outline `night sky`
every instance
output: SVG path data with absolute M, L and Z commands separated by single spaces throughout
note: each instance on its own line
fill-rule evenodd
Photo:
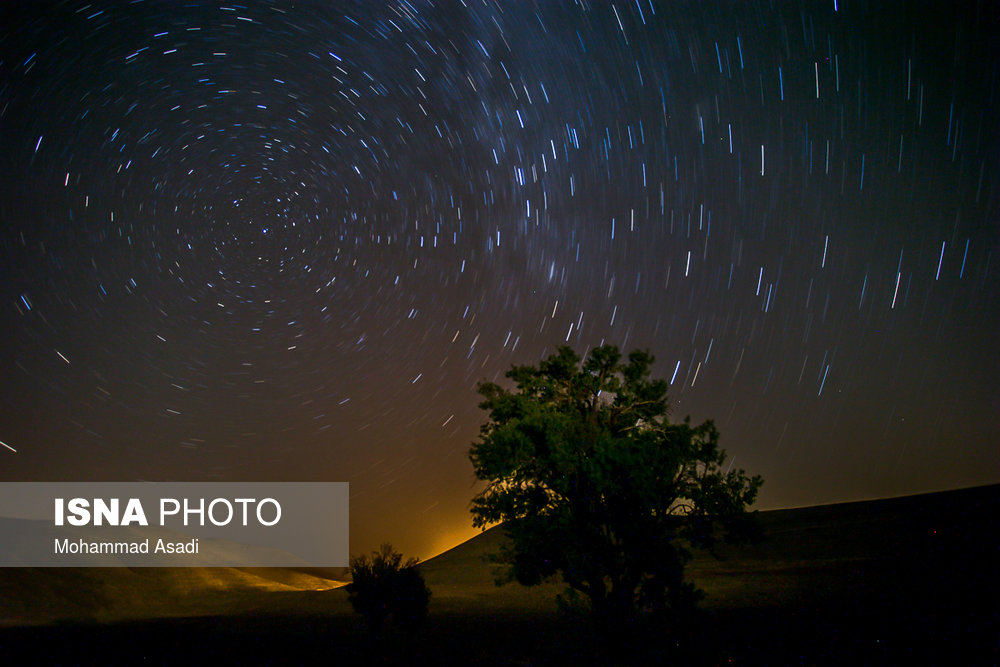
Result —
M 603 342 L 653 351 L 656 375 L 669 379 L 673 417 L 715 418 L 732 463 L 766 479 L 757 507 L 773 508 L 914 493 L 1000 481 L 1000 140 L 1000 12 L 994 2 L 703 2 L 258 2 L 123 2 L 4 2 L 0 17 L 0 481 L 345 481 L 351 483 L 352 553 L 390 541 L 407 553 L 427 557 L 473 533 L 467 505 L 478 489 L 466 454 L 484 419 L 474 386 L 570 344 L 581 353 Z

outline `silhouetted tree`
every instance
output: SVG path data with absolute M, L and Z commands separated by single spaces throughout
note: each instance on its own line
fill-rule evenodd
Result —
M 653 357 L 646 351 L 633 351 L 625 364 L 616 346 L 594 348 L 585 362 L 567 346 L 535 366 L 514 366 L 506 375 L 515 385 L 511 391 L 488 381 L 477 386 L 490 417 L 469 454 L 478 478 L 489 483 L 473 500 L 471 511 L 477 528 L 501 522 L 512 541 L 498 559 L 507 565 L 506 577 L 530 586 L 559 573 L 570 587 L 587 595 L 599 620 L 614 625 L 633 617 L 638 610 L 660 610 L 694 603 L 695 587 L 683 580 L 683 570 L 690 557 L 688 546 L 711 547 L 720 539 L 736 540 L 747 529 L 748 508 L 762 483 L 760 476 L 749 477 L 741 470 L 721 471 L 726 455 L 718 446 L 718 432 L 711 420 L 693 427 L 688 419 L 674 425 L 667 420 L 667 381 L 649 379 Z
M 396 552 L 390 544 L 386 543 L 370 554 L 351 558 L 349 565 L 352 581 L 346 588 L 353 609 L 364 616 L 372 633 L 376 636 L 380 634 L 385 621 L 390 615 L 398 626 L 409 632 L 418 628 L 426 618 L 429 599 L 431 594 L 419 572 L 415 568 L 419 560 L 411 558 L 404 562 L 400 553 Z

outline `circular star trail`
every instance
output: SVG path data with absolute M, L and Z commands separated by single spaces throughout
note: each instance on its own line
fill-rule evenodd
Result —
M 476 488 L 466 452 L 485 416 L 477 407 L 476 384 L 570 344 L 581 353 L 603 342 L 653 351 L 657 375 L 669 379 L 673 417 L 715 418 L 732 464 L 765 476 L 760 506 L 773 508 L 997 482 L 998 186 L 996 9 L 991 3 L 930 3 L 902 8 L 839 2 L 697 4 L 648 2 L 274 2 L 241 4 L 126 2 L 7 3 L 0 26 L 0 307 L 3 313 L 0 475 L 11 480 L 350 481 L 354 551 L 387 540 L 426 557 L 470 533 L 467 505 Z

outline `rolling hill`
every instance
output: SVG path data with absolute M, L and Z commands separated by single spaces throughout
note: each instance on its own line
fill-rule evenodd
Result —
M 490 565 L 484 559 L 506 539 L 501 529 L 492 529 L 418 566 L 433 594 L 426 628 L 413 638 L 391 633 L 376 645 L 366 635 L 334 573 L 280 569 L 186 568 L 0 569 L 0 654 L 63 662 L 127 662 L 140 653 L 155 662 L 204 661 L 214 655 L 240 656 L 252 662 L 273 659 L 313 659 L 330 651 L 341 662 L 394 661 L 433 664 L 605 663 L 611 658 L 587 619 L 559 614 L 554 599 L 561 585 L 495 587 Z M 707 593 L 698 613 L 669 627 L 636 629 L 638 649 L 623 661 L 704 663 L 895 663 L 947 659 L 957 652 L 975 658 L 963 664 L 993 664 L 998 655 L 1000 589 L 995 570 L 1000 558 L 1000 485 L 917 496 L 759 513 L 762 539 L 756 544 L 725 548 L 720 559 L 701 553 L 689 564 L 688 575 Z

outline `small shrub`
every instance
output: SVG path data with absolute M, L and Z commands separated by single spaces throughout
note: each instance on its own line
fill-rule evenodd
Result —
M 408 632 L 416 631 L 426 618 L 430 592 L 420 574 L 415 568 L 419 560 L 411 558 L 404 562 L 401 554 L 395 551 L 387 542 L 371 554 L 352 558 L 350 562 L 350 570 L 353 582 L 346 587 L 352 607 L 358 613 L 364 616 L 371 632 L 376 636 L 380 634 L 386 620 L 391 616 L 396 625 Z

